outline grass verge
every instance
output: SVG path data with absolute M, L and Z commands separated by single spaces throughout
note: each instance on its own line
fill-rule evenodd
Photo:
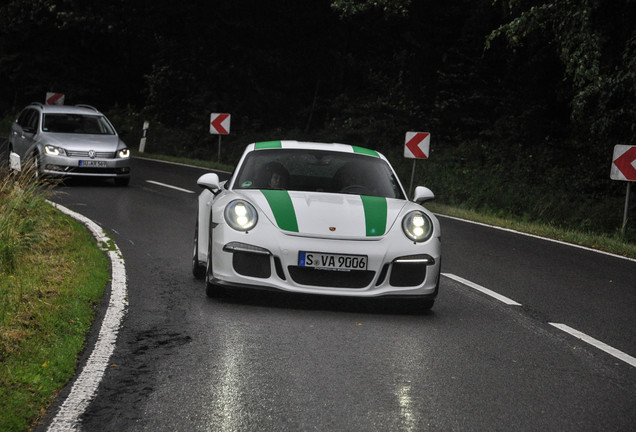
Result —
M 154 159 L 155 160 L 160 160 L 182 164 L 195 166 L 217 170 L 221 171 L 232 172 L 234 168 L 233 166 L 210 161 L 206 161 L 181 157 L 168 156 L 164 155 L 147 153 L 141 153 L 138 151 L 133 149 L 132 152 L 134 157 Z
M 71 218 L 59 212 L 46 202 L 47 190 L 22 176 L 16 178 L 6 175 L 2 180 L 0 191 L 0 311 L 0 419 L 0 431 L 26 431 L 36 423 L 55 396 L 74 374 L 79 351 L 83 349 L 86 335 L 94 318 L 96 306 L 99 302 L 109 278 L 109 265 L 106 257 L 86 228 Z

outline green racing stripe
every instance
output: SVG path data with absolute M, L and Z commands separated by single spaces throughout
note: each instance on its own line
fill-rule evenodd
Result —
M 255 143 L 255 150 L 264 149 L 275 148 L 279 148 L 283 147 L 281 141 L 269 141 L 267 142 L 263 142 Z
M 277 224 L 280 229 L 293 232 L 299 232 L 298 224 L 295 212 L 291 198 L 288 192 L 284 190 L 261 190 L 269 205 L 272 211 Z M 371 237 L 384 236 L 386 228 L 388 207 L 386 198 L 382 197 L 368 196 L 360 196 L 363 205 L 365 221 L 366 236 Z
M 294 208 L 288 192 L 284 190 L 261 190 L 267 201 L 274 215 L 276 222 L 280 229 L 294 232 L 298 232 L 298 225 Z
M 354 153 L 364 154 L 376 157 L 379 157 L 378 153 L 376 151 L 367 149 L 362 147 L 354 146 L 352 146 Z
M 364 210 L 366 230 L 366 236 L 381 236 L 385 233 L 387 218 L 387 201 L 385 197 L 368 196 L 362 195 L 361 198 Z

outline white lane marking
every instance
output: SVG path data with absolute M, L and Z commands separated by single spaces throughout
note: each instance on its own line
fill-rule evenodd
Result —
M 171 185 L 155 181 L 150 180 L 146 180 L 147 183 L 149 183 L 176 190 L 187 193 L 193 194 L 196 192 L 186 189 L 185 189 Z
M 633 357 L 615 348 L 564 324 L 550 322 L 549 324 L 607 353 L 618 359 L 623 361 L 636 368 L 636 358 Z M 510 299 L 484 287 L 465 279 L 455 275 L 447 273 L 442 273 L 443 276 L 454 280 L 477 290 L 509 305 L 518 306 L 522 305 Z
M 548 323 L 551 325 L 583 341 L 625 362 L 634 367 L 636 367 L 636 358 L 629 355 L 583 333 L 564 324 L 556 323 Z
M 558 240 L 527 233 L 508 228 L 500 227 L 483 223 L 446 215 L 435 213 L 436 216 L 460 221 L 503 231 L 517 234 L 529 237 L 543 240 L 559 244 L 573 247 L 584 250 L 601 254 L 634 262 L 636 262 L 636 259 L 615 254 L 608 252 L 579 245 Z
M 114 351 L 119 329 L 126 312 L 127 302 L 127 286 L 124 260 L 118 247 L 95 222 L 65 207 L 49 201 L 56 208 L 86 225 L 96 239 L 99 246 L 108 253 L 111 263 L 112 272 L 110 300 L 99 333 L 97 341 L 86 364 L 74 383 L 69 394 L 47 430 L 52 432 L 76 430 L 80 428 L 80 417 L 84 412 L 95 395 L 108 365 L 110 357 Z
M 445 273 L 441 274 L 446 277 L 454 280 L 474 289 L 479 291 L 496 299 L 508 305 L 517 306 L 521 306 L 521 304 L 489 289 L 470 281 L 460 277 L 453 274 Z

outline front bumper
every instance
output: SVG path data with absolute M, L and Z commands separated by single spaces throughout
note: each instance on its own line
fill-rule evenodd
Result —
M 323 239 L 284 234 L 267 224 L 262 224 L 256 229 L 248 233 L 238 233 L 222 223 L 212 230 L 212 269 L 211 279 L 213 283 L 228 287 L 237 286 L 270 289 L 300 293 L 366 297 L 391 296 L 413 296 L 433 299 L 437 295 L 441 265 L 441 246 L 439 237 L 434 237 L 426 242 L 417 244 L 407 240 L 401 231 L 389 233 L 381 239 L 359 240 Z M 368 259 L 367 269 L 346 271 L 326 270 L 298 266 L 299 251 L 308 251 L 349 255 L 366 255 Z
M 45 155 L 40 158 L 41 173 L 52 176 L 81 176 L 92 177 L 115 178 L 123 178 L 130 177 L 130 158 L 89 158 L 62 156 Z

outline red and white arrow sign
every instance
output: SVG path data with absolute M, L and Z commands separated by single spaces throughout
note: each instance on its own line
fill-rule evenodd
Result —
M 430 133 L 426 132 L 407 132 L 405 137 L 404 158 L 427 159 L 428 157 L 430 146 Z
M 210 134 L 228 135 L 230 130 L 230 122 L 231 118 L 230 114 L 220 113 L 212 113 L 210 119 Z
M 47 92 L 46 97 L 46 104 L 49 105 L 63 105 L 64 103 L 64 94 L 57 93 Z
M 612 168 L 610 177 L 614 180 L 636 181 L 636 146 L 620 145 L 616 145 L 614 148 Z

